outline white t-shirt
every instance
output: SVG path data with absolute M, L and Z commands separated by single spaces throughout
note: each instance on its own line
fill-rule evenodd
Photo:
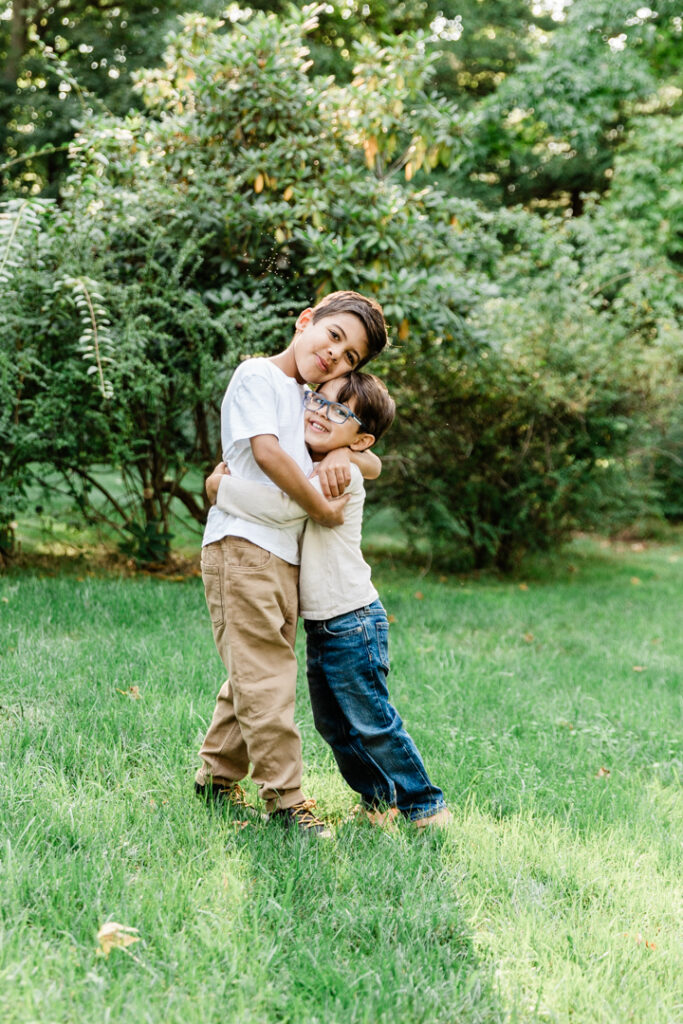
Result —
M 221 407 L 221 437 L 223 457 L 235 478 L 267 486 L 277 493 L 281 493 L 257 464 L 252 454 L 250 438 L 260 435 L 276 435 L 283 451 L 293 458 L 307 476 L 311 471 L 312 463 L 304 441 L 303 387 L 277 367 L 271 360 L 259 357 L 247 360 L 236 369 L 227 388 Z M 209 512 L 203 539 L 203 546 L 229 535 L 245 538 L 292 564 L 299 564 L 299 544 L 303 523 L 290 522 L 283 527 L 245 519 L 215 506 Z
M 252 482 L 226 475 L 220 482 L 216 504 L 233 515 L 288 529 L 292 523 L 306 523 L 302 542 L 299 586 L 301 618 L 315 620 L 327 620 L 368 605 L 378 598 L 378 594 L 371 581 L 371 569 L 362 556 L 361 545 L 362 518 L 365 495 L 362 475 L 358 467 L 351 464 L 351 482 L 346 492 L 350 497 L 344 509 L 345 523 L 334 528 L 326 528 L 307 518 L 302 508 L 277 488 L 265 488 Z M 319 482 L 316 476 L 311 482 L 319 488 Z

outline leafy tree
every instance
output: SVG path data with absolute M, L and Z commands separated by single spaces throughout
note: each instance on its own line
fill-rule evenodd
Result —
M 10 375 L 9 394 L 19 395 L 11 442 L 15 449 L 34 428 L 33 450 L 48 452 L 86 515 L 105 514 L 93 504 L 93 466 L 102 460 L 121 467 L 129 488 L 124 502 L 99 491 L 128 549 L 147 561 L 161 561 L 168 554 L 171 497 L 178 496 L 199 521 L 204 515 L 203 496 L 185 487 L 187 466 L 211 467 L 218 453 L 218 406 L 230 373 L 245 354 L 272 354 L 289 341 L 296 312 L 335 287 L 368 291 L 383 303 L 397 342 L 377 370 L 387 377 L 401 409 L 379 492 L 401 495 L 401 511 L 439 553 L 458 543 L 458 564 L 512 564 L 526 549 L 555 543 L 575 526 L 609 514 L 614 523 L 655 501 L 657 482 L 643 468 L 676 399 L 670 387 L 678 334 L 664 331 L 667 316 L 676 324 L 670 260 L 635 234 L 625 246 L 606 229 L 601 204 L 590 200 L 583 218 L 540 217 L 521 208 L 490 210 L 470 198 L 448 196 L 426 175 L 467 159 L 473 115 L 430 92 L 439 59 L 420 34 L 358 40 L 354 48 L 354 77 L 345 84 L 314 75 L 306 38 L 318 26 L 311 9 L 291 10 L 287 18 L 232 9 L 226 22 L 187 14 L 168 42 L 161 65 L 134 75 L 143 108 L 124 116 L 90 114 L 71 144 L 69 178 L 39 240 L 15 263 L 10 301 L 0 308 L 0 336 L 10 338 L 6 367 L 13 366 L 14 352 L 29 336 L 36 354 L 29 398 Z M 615 253 L 635 269 L 631 280 L 613 282 Z M 613 180 L 615 210 L 626 178 Z
M 471 146 L 456 163 L 451 187 L 466 190 L 491 205 L 523 203 L 539 209 L 568 206 L 575 215 L 582 212 L 584 192 L 603 192 L 608 185 L 615 152 L 626 137 L 631 119 L 646 110 L 649 114 L 668 113 L 680 102 L 680 71 L 683 46 L 680 12 L 673 0 L 664 0 L 655 11 L 641 7 L 636 14 L 629 0 L 575 0 L 567 9 L 567 16 L 548 39 L 540 39 L 534 59 L 516 69 L 474 110 L 470 132 Z
M 198 7 L 207 13 L 216 12 L 224 6 L 216 0 L 201 3 L 190 0 L 167 0 L 162 4 L 155 0 L 60 0 L 49 5 L 31 0 L 0 0 L 0 183 L 4 190 L 55 195 L 67 167 L 66 151 L 74 132 L 74 122 L 79 123 L 90 111 L 106 109 L 120 116 L 137 104 L 130 77 L 132 71 L 159 60 L 164 44 L 164 37 L 180 13 Z

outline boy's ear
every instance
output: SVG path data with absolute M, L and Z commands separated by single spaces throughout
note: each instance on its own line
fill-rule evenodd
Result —
M 355 439 L 349 446 L 350 449 L 359 452 L 364 451 L 370 448 L 374 445 L 376 439 L 374 435 L 368 432 L 359 432 Z
M 313 311 L 312 307 L 308 307 L 302 311 L 297 318 L 295 326 L 297 331 L 305 328 L 311 321 Z

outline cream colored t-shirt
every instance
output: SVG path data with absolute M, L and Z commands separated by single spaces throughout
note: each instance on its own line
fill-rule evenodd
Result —
M 271 360 L 259 357 L 246 360 L 236 369 L 230 381 L 221 406 L 221 437 L 223 456 L 235 477 L 258 484 L 279 494 L 275 485 L 256 463 L 252 453 L 250 439 L 255 436 L 269 434 L 277 437 L 281 448 L 296 461 L 306 476 L 311 472 L 312 464 L 304 439 L 303 400 L 303 387 L 277 367 Z M 203 539 L 203 546 L 229 535 L 245 538 L 292 564 L 299 564 L 300 539 L 303 523 L 291 520 L 285 524 L 268 523 L 263 519 L 246 519 L 216 505 L 209 511 Z
M 293 524 L 305 524 L 301 547 L 300 592 L 300 614 L 303 619 L 326 620 L 368 605 L 378 598 L 378 594 L 371 581 L 371 569 L 362 556 L 361 545 L 362 518 L 365 495 L 362 475 L 358 467 L 351 464 L 351 482 L 346 492 L 350 497 L 344 509 L 345 523 L 333 528 L 325 528 L 307 517 L 303 509 L 280 490 L 227 475 L 220 482 L 216 506 L 231 515 L 276 527 L 289 528 Z M 314 477 L 311 482 L 320 489 L 318 478 Z

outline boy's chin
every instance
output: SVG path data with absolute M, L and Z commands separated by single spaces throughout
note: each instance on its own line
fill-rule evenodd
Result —
M 323 442 L 313 442 L 307 441 L 307 445 L 311 453 L 317 455 L 324 455 L 333 450 Z

